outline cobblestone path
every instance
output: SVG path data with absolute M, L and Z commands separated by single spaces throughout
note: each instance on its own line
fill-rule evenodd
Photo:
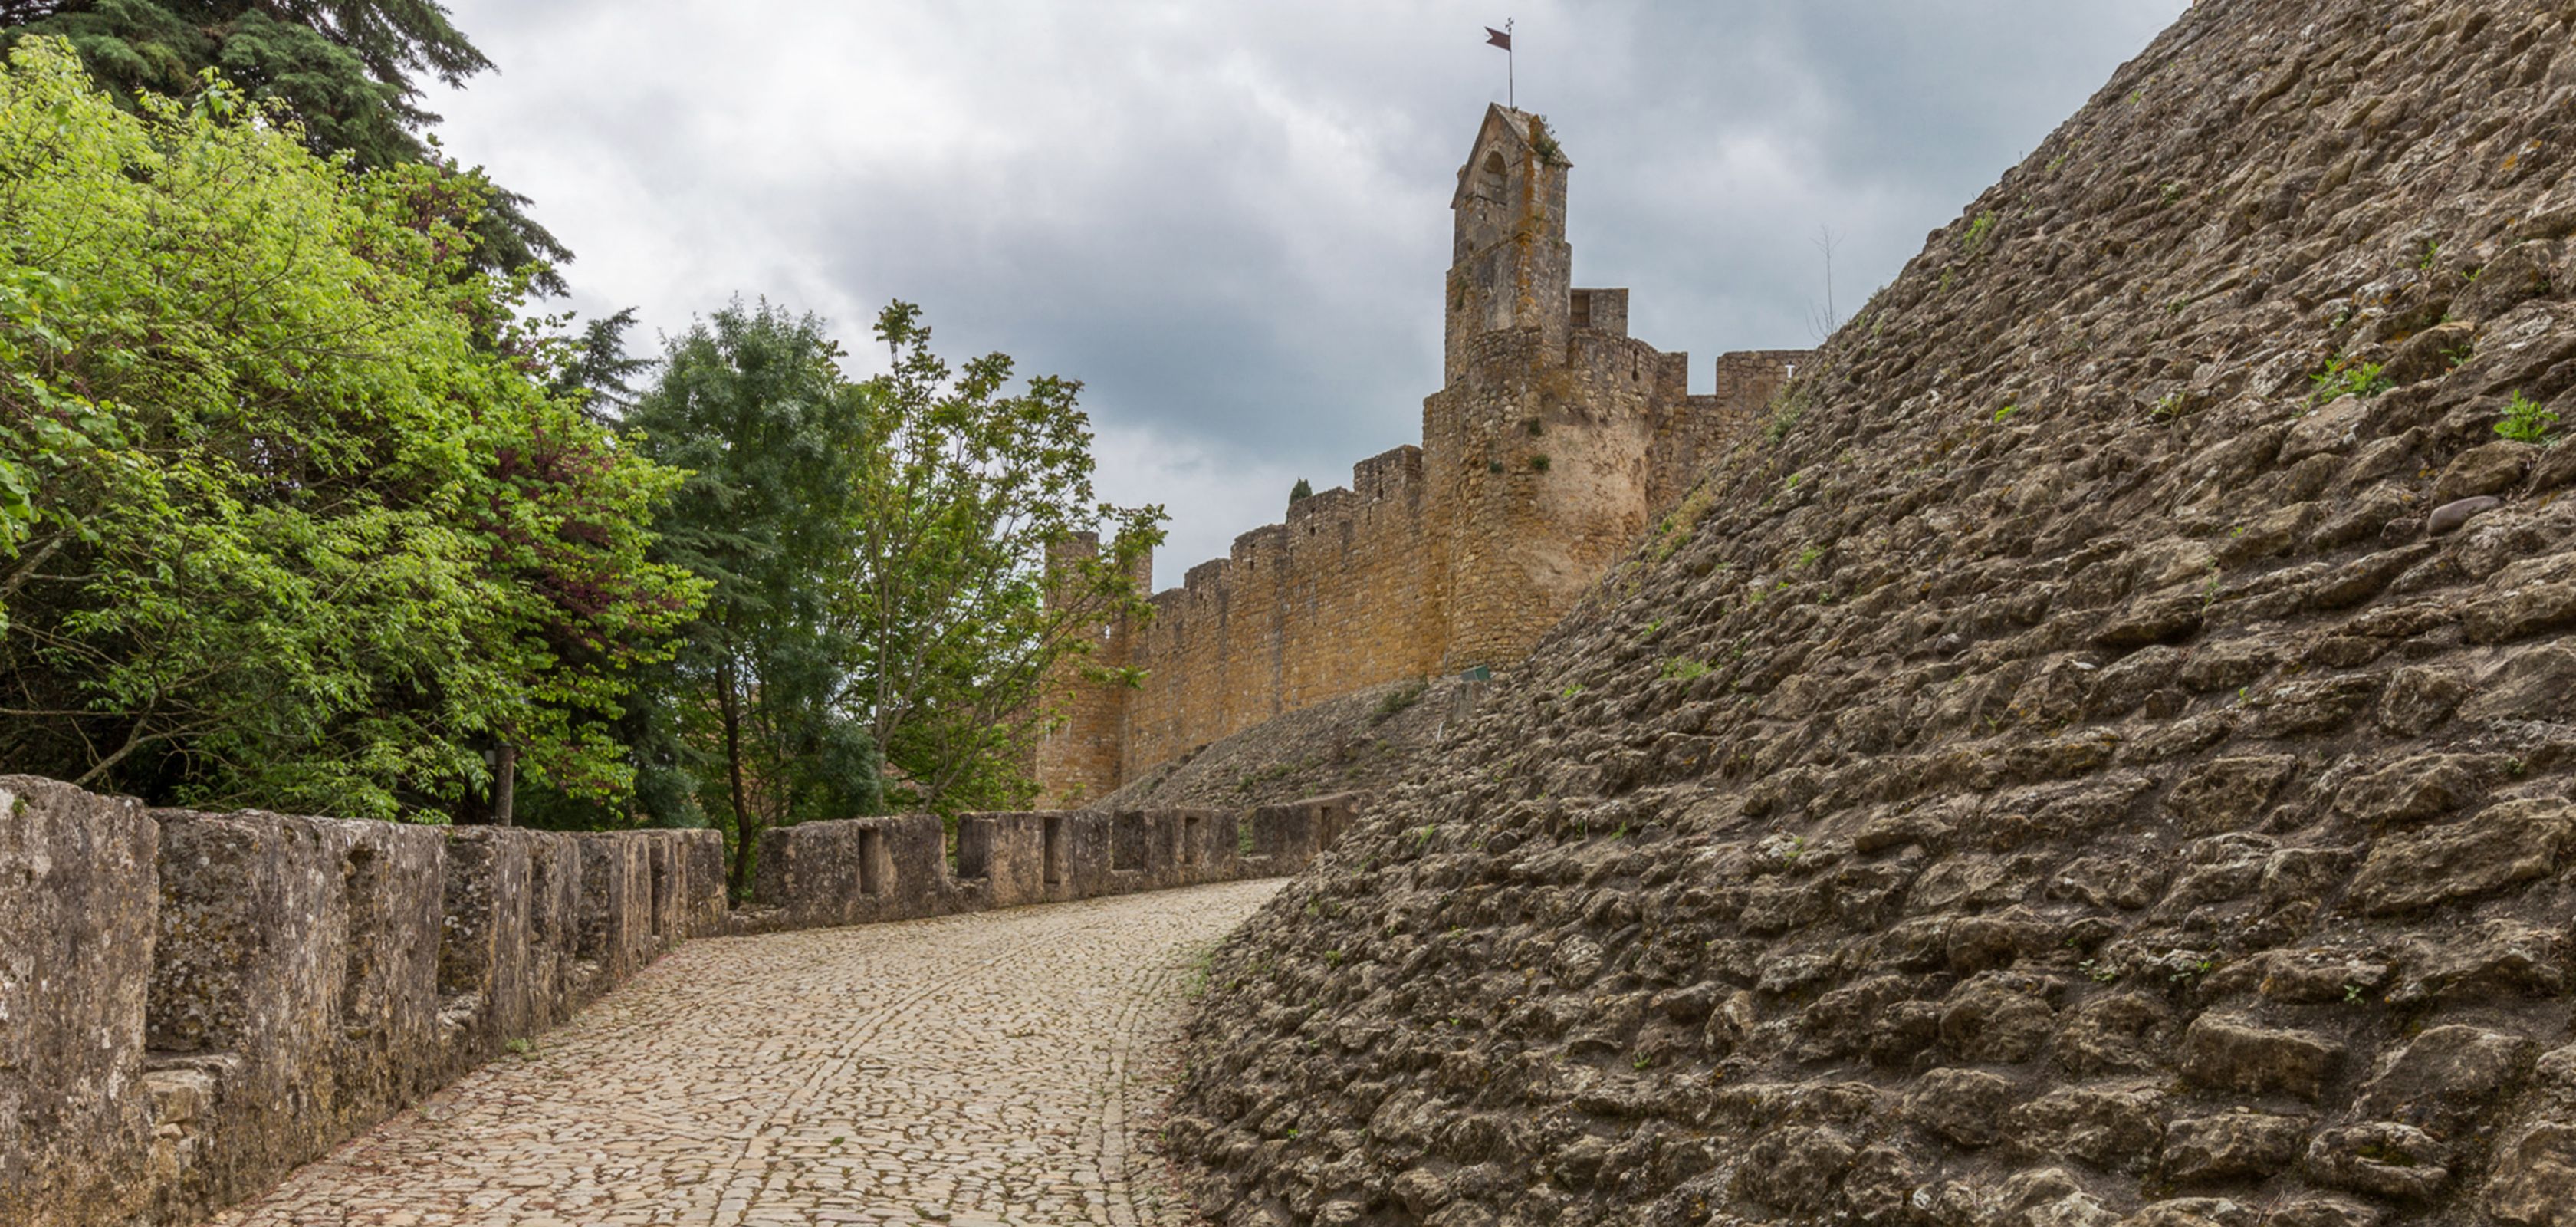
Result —
M 1175 1073 L 1177 1031 L 1204 953 L 1278 887 L 1257 881 L 864 927 L 691 942 L 519 1055 L 505 1057 L 295 1174 L 267 1197 L 214 1220 L 239 1227 L 321 1224 L 381 1227 L 946 1223 L 1161 1227 L 1195 1220 L 1170 1192 L 1152 1121 Z

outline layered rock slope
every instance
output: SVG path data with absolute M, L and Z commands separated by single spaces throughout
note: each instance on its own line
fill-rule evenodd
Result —
M 1373 686 L 1283 715 L 1217 741 L 1149 771 L 1142 777 L 1084 807 L 1099 810 L 1186 806 L 1231 809 L 1277 804 L 1342 792 L 1383 792 L 1420 767 L 1450 735 L 1451 725 L 1472 712 L 1480 684 L 1445 678 Z
M 1171 1131 L 1205 1211 L 1222 1223 L 1808 1223 L 2319 1227 L 2576 1224 L 2576 1055 L 2568 990 L 2576 903 L 2576 450 L 2500 439 L 2498 422 L 2576 407 L 2576 5 L 2562 0 L 2203 0 L 1915 258 L 1780 399 L 1768 435 L 1748 439 L 1479 713 L 1473 730 L 1279 896 L 1216 961 Z

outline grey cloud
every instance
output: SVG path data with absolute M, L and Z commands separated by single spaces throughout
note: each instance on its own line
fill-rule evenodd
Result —
M 536 198 L 536 212 L 575 248 L 575 305 L 593 312 L 635 303 L 652 327 L 671 331 L 740 291 L 830 315 L 865 368 L 869 316 L 889 297 L 922 301 L 948 353 L 1003 349 L 1034 370 L 1079 377 L 1102 438 L 1105 495 L 1171 504 L 1177 522 L 1157 569 L 1166 580 L 1277 513 L 1295 476 L 1337 485 L 1356 459 L 1417 438 L 1420 398 L 1435 389 L 1452 174 L 1484 104 L 1500 97 L 1504 63 L 1479 32 L 1501 17 L 1453 3 L 1158 4 L 1037 2 L 827 4 L 465 0 L 456 18 L 504 70 L 439 100 L 448 148 Z M 2185 6 L 2185 0 L 1751 0 L 1722 4 L 1517 5 L 1521 104 L 1549 115 L 1575 161 L 1571 225 L 1578 283 L 1632 286 L 1638 334 L 1693 355 L 1698 387 L 1718 350 L 1807 344 L 1821 273 L 1808 237 L 1821 222 L 1844 235 L 1835 281 L 1844 314 Z

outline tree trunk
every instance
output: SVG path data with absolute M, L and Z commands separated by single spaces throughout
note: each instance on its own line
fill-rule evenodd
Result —
M 493 822 L 495 826 L 508 827 L 514 825 L 515 770 L 516 745 L 505 743 L 499 747 L 496 757 L 493 811 Z
M 740 708 L 733 667 L 729 664 L 720 672 L 719 699 L 725 744 L 736 839 L 729 887 L 735 900 L 748 898 L 757 825 L 749 808 L 743 761 Z

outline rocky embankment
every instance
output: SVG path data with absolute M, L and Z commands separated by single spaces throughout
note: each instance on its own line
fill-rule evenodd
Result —
M 1382 684 L 1282 715 L 1145 772 L 1139 779 L 1085 807 L 1111 810 L 1150 807 L 1246 808 L 1350 791 L 1383 792 L 1419 768 L 1473 711 L 1479 685 L 1448 679 Z
M 1224 1224 L 1841 1223 L 2082 1227 L 2327 1227 L 2576 1224 L 2576 1047 L 2568 988 L 2576 904 L 2576 449 L 2500 438 L 2497 425 L 2576 413 L 2576 5 L 2554 0 L 2203 0 L 1921 253 L 1826 349 L 1672 526 L 1644 544 L 1448 747 L 1258 916 L 1216 961 L 1171 1132 L 1205 1211 Z

